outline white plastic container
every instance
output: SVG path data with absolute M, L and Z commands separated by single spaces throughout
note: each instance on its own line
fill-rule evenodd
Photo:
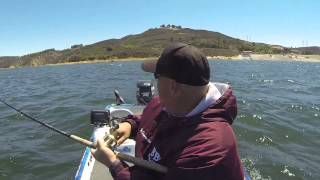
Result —
M 116 148 L 117 151 L 123 153 L 133 156 L 135 156 L 135 146 L 136 142 L 135 141 L 131 139 L 127 139 L 126 141 Z

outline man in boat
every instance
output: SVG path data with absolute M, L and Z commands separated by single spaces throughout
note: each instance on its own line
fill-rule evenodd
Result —
M 210 68 L 206 56 L 196 48 L 190 45 L 179 43 L 175 43 L 168 46 L 157 61 L 145 61 L 142 65 L 142 69 L 148 72 L 152 72 L 157 80 L 158 86 L 159 96 L 153 98 L 140 117 L 130 116 L 120 124 L 118 131 L 120 135 L 118 143 L 122 143 L 126 138 L 130 137 L 136 139 L 136 157 L 155 162 L 167 167 L 168 171 L 164 174 L 136 166 L 129 167 L 128 165 L 117 158 L 113 151 L 106 147 L 102 139 L 98 140 L 98 146 L 97 150 L 92 150 L 93 156 L 108 167 L 114 179 L 128 180 L 163 179 L 167 180 L 188 179 L 211 180 L 215 179 L 234 180 L 244 180 L 243 168 L 237 150 L 236 138 L 231 127 L 237 113 L 237 109 L 236 98 L 233 94 L 231 88 L 228 84 L 210 82 Z

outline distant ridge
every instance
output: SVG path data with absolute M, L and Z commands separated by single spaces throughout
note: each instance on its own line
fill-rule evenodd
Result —
M 59 51 L 54 49 L 49 49 L 39 52 L 19 57 L 0 57 L 0 68 L 28 66 L 36 66 L 40 65 L 73 62 L 88 61 L 113 59 L 111 60 L 130 58 L 137 58 L 158 57 L 165 46 L 172 42 L 182 42 L 194 45 L 199 48 L 208 56 L 234 56 L 238 55 L 243 51 L 251 51 L 255 53 L 268 54 L 294 53 L 303 54 L 320 54 L 320 47 L 290 48 L 277 45 L 271 45 L 262 43 L 250 42 L 230 37 L 221 33 L 212 31 L 183 28 L 180 26 L 169 25 L 167 26 L 163 25 L 159 28 L 150 29 L 140 34 L 126 36 L 120 39 L 111 39 L 102 41 L 89 45 L 84 46 L 82 44 L 70 46 L 72 48 Z
M 293 52 L 301 54 L 310 55 L 316 54 L 319 55 L 320 53 L 320 47 L 316 46 L 308 46 L 310 47 L 305 47 L 293 48 L 292 51 Z

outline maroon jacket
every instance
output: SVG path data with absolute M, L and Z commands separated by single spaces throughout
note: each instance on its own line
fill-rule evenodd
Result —
M 163 110 L 158 97 L 153 98 L 153 99 L 144 110 L 141 118 L 135 117 L 128 120 L 132 126 L 132 133 L 135 137 L 136 143 L 136 156 L 150 161 L 154 161 L 168 167 L 168 174 L 163 174 L 135 166 L 129 167 L 123 162 L 117 163 L 110 167 L 110 171 L 115 180 L 172 180 L 176 180 L 180 179 L 185 180 L 192 180 L 196 179 L 201 180 L 244 180 L 241 162 L 238 155 L 236 139 L 231 126 L 236 116 L 237 112 L 236 98 L 232 94 L 232 90 L 228 89 L 216 103 L 200 114 L 186 118 L 179 118 L 171 116 Z

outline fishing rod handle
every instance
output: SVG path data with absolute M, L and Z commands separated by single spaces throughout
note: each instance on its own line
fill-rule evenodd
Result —
M 156 171 L 162 173 L 167 173 L 167 171 L 168 171 L 166 167 L 156 163 L 152 161 L 147 161 L 143 159 L 138 158 L 122 153 L 115 151 L 114 151 L 117 157 L 122 160 L 125 161 L 132 163 L 135 165 L 148 169 Z M 77 142 L 78 142 L 91 148 L 96 149 L 96 143 L 90 141 L 82 138 L 75 135 L 70 135 L 69 137 Z
M 96 143 L 90 141 L 82 138 L 78 136 L 74 135 L 70 135 L 70 138 L 76 141 L 77 142 L 78 142 L 91 148 L 96 149 Z
M 147 169 L 153 170 L 162 173 L 166 174 L 168 170 L 167 167 L 164 166 L 156 163 L 152 161 L 148 161 L 143 159 L 137 158 L 123 153 L 117 152 L 115 151 L 116 156 L 120 159 L 134 164 L 135 165 L 146 168 Z

